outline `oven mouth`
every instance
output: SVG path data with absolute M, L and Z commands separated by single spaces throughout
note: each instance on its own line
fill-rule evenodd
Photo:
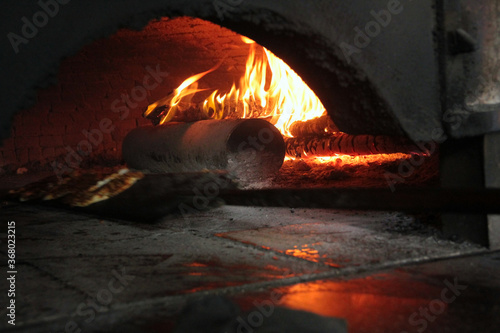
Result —
M 30 24 L 37 28 L 36 36 L 19 45 L 17 55 L 3 47 L 0 58 L 7 74 L 0 80 L 3 111 L 0 115 L 0 136 L 6 137 L 0 148 L 0 207 L 9 232 L 9 324 L 33 328 L 63 331 L 70 327 L 106 331 L 188 331 L 212 328 L 245 331 L 305 331 L 312 326 L 342 331 L 411 331 L 414 318 L 436 330 L 451 331 L 488 326 L 497 304 L 481 304 L 498 286 L 490 271 L 499 257 L 500 231 L 500 199 L 498 168 L 500 135 L 464 139 L 464 133 L 478 134 L 487 117 L 462 117 L 463 105 L 482 112 L 480 103 L 494 102 L 494 52 L 497 48 L 494 1 L 480 6 L 471 1 L 438 1 L 376 2 L 331 0 L 309 1 L 175 0 L 103 2 L 40 0 L 29 5 L 11 2 L 2 22 L 5 34 L 22 34 Z M 266 54 L 265 49 L 289 66 L 318 98 L 326 111 L 310 116 L 282 119 L 288 105 L 273 88 L 271 57 L 247 70 L 248 58 Z M 479 79 L 474 74 L 485 73 L 485 91 L 471 99 Z M 425 308 L 440 320 L 414 317 Z M 290 99 L 304 91 L 294 82 Z M 308 103 L 293 102 L 297 110 L 308 110 Z M 360 52 L 345 56 L 346 44 Z M 26 106 L 40 85 L 33 107 Z M 240 82 L 261 83 L 250 90 Z M 5 120 L 18 109 L 11 126 Z M 453 133 L 464 140 L 443 139 Z M 442 299 L 455 293 L 456 302 Z M 267 67 L 257 76 L 257 67 Z
M 272 76 L 287 66 L 286 57 L 295 67 L 291 70 L 308 90 L 305 80 L 313 87 L 323 85 L 324 77 L 314 78 L 315 71 L 307 71 L 308 65 L 298 66 L 296 57 L 284 55 L 281 42 L 276 43 L 277 54 L 283 54 L 282 59 L 246 37 L 208 21 L 187 17 L 156 19 L 138 33 L 122 29 L 108 40 L 95 42 L 61 64 L 58 84 L 39 92 L 38 103 L 31 109 L 21 111 L 15 121 L 13 135 L 4 147 L 13 151 L 11 163 L 2 166 L 7 173 L 25 173 L 50 172 L 60 178 L 69 175 L 76 170 L 126 166 L 122 145 L 127 135 L 137 129 L 150 126 L 162 127 L 164 120 L 187 123 L 210 120 L 221 122 L 225 119 L 246 119 L 229 135 L 225 149 L 235 157 L 244 141 L 259 136 L 257 121 L 267 121 L 278 126 L 280 114 L 290 103 L 277 107 L 274 114 L 262 109 L 264 104 L 269 104 L 282 97 L 256 98 L 242 106 L 240 100 L 229 97 L 222 103 L 221 98 L 235 89 L 242 95 L 256 95 L 260 89 L 272 94 L 269 88 L 278 85 L 287 85 L 286 79 L 272 81 Z M 437 147 L 432 147 L 432 153 L 426 146 L 382 128 L 378 131 L 357 133 L 354 124 L 352 132 L 343 132 L 337 124 L 335 114 L 342 114 L 340 121 L 341 125 L 351 110 L 342 110 L 346 100 L 339 100 L 338 104 L 314 115 L 281 121 L 288 124 L 270 145 L 264 145 L 273 153 L 264 158 L 260 155 L 255 165 L 270 163 L 271 168 L 248 168 L 243 172 L 234 167 L 229 170 L 247 186 L 252 187 L 252 176 L 258 186 L 269 187 L 391 187 L 397 184 L 424 186 L 434 183 L 438 177 Z M 190 172 L 206 170 L 227 169 L 227 163 L 211 163 L 212 156 L 206 161 L 201 161 L 197 169 L 180 167 L 152 169 L 133 163 L 127 166 L 150 172 Z M 181 87 L 199 92 L 179 98 L 173 108 L 172 98 Z M 260 63 L 248 68 L 249 58 L 258 58 L 258 54 L 272 53 Z M 371 115 L 363 119 L 353 113 L 351 123 L 363 124 L 370 123 Z M 299 85 L 290 88 L 289 96 L 295 99 L 294 92 L 302 93 L 303 87 Z M 297 110 L 302 111 L 312 104 L 321 104 L 322 100 L 297 105 Z M 270 64 L 271 60 L 284 63 L 277 71 Z M 373 92 L 367 83 L 360 99 Z M 192 163 L 177 156 L 176 164 Z M 183 87 L 183 83 L 200 74 L 204 74 Z M 165 152 L 159 151 L 149 155 L 157 158 Z M 265 67 L 257 77 L 255 69 L 260 66 Z M 237 85 L 246 79 L 248 88 Z M 324 96 L 323 90 L 319 87 L 317 96 Z M 260 80 L 261 86 L 249 87 Z M 251 47 L 258 48 L 257 52 L 251 54 Z M 296 73 L 304 73 L 304 81 Z M 216 136 L 209 136 L 206 140 L 214 140 Z M 262 184 L 262 178 L 272 179 Z M 332 105 L 330 97 L 325 105 Z M 175 108 L 176 115 L 168 113 Z M 386 117 L 382 111 L 380 118 Z

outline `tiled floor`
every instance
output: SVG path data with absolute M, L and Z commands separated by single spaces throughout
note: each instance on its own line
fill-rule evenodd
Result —
M 438 239 L 432 230 L 411 217 L 396 213 L 239 207 L 226 206 L 187 217 L 168 217 L 155 224 L 142 224 L 113 220 L 107 220 L 52 208 L 5 203 L 0 211 L 1 221 L 15 220 L 17 241 L 16 326 L 7 325 L 6 308 L 2 305 L 0 327 L 1 331 L 60 332 L 120 331 L 125 332 L 170 332 L 179 318 L 180 310 L 188 303 L 209 295 L 223 295 L 248 312 L 256 304 L 268 304 L 274 294 L 280 296 L 271 304 L 292 309 L 309 311 L 320 315 L 345 319 L 350 332 L 498 332 L 500 307 L 500 255 L 470 244 L 458 244 Z M 7 272 L 6 245 L 0 251 L 1 267 Z M 6 227 L 1 233 L 2 244 L 6 238 Z M 1 285 L 3 291 L 8 289 L 5 278 Z M 252 331 L 259 332 L 259 327 L 251 327 Z

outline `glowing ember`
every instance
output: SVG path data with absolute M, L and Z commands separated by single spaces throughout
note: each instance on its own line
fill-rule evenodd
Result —
M 258 52 L 258 45 L 252 40 L 242 36 L 243 41 L 251 46 L 246 65 L 246 70 L 238 85 L 234 84 L 228 93 L 223 94 L 216 90 L 202 103 L 202 109 L 209 118 L 222 119 L 229 117 L 246 118 L 265 118 L 277 127 L 284 136 L 292 137 L 289 131 L 290 125 L 297 121 L 305 121 L 319 117 L 325 113 L 325 109 L 320 101 L 314 93 L 294 71 L 284 62 L 264 47 L 262 52 Z M 207 71 L 193 76 L 186 80 L 170 95 L 150 105 L 145 113 L 146 117 L 158 106 L 167 106 L 166 110 L 160 114 L 162 124 L 172 120 L 176 113 L 178 104 L 200 91 L 197 87 L 197 81 L 205 75 L 214 70 L 217 66 Z
M 299 158 L 287 157 L 280 171 L 280 175 L 274 184 L 283 187 L 295 187 L 306 186 L 310 187 L 333 186 L 338 187 L 381 188 L 387 186 L 387 176 L 397 172 L 402 165 L 412 165 L 410 161 L 420 160 L 423 164 L 414 170 L 413 174 L 405 179 L 406 184 L 433 184 L 437 179 L 437 174 L 439 158 L 438 154 L 429 155 L 412 153 L 408 154 L 402 153 L 394 153 L 392 154 L 381 154 L 359 155 L 355 156 L 338 154 L 330 156 Z
M 400 153 L 395 153 L 391 154 L 381 154 L 359 155 L 355 156 L 351 155 L 342 155 L 338 154 L 330 156 L 315 156 L 303 158 L 301 159 L 310 163 L 327 164 L 334 164 L 335 166 L 352 165 L 368 165 L 372 163 L 392 162 L 397 161 L 410 159 L 412 156 L 412 154 Z M 284 161 L 294 161 L 298 159 L 296 159 L 290 156 L 286 156 Z M 425 156 L 425 153 L 420 155 Z

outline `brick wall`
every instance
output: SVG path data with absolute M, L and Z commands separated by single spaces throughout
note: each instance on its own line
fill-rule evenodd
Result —
M 121 163 L 121 143 L 127 132 L 138 126 L 150 124 L 141 115 L 146 106 L 169 93 L 190 75 L 205 71 L 224 59 L 220 68 L 202 79 L 200 88 L 214 88 L 229 89 L 233 81 L 237 81 L 242 74 L 248 53 L 248 46 L 241 41 L 238 35 L 217 25 L 197 19 L 187 18 L 177 18 L 152 22 L 142 31 L 120 30 L 110 38 L 97 41 L 85 47 L 76 55 L 67 58 L 61 63 L 57 84 L 39 91 L 36 104 L 32 108 L 18 112 L 14 120 L 10 138 L 4 141 L 0 149 L 0 167 L 8 171 L 14 171 L 20 167 L 26 167 L 29 171 L 48 170 L 63 173 L 75 168 L 84 168 L 96 165 L 107 165 Z

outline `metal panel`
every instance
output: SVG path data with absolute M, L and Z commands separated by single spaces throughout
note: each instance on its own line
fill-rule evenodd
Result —
M 448 119 L 458 119 L 460 120 L 446 123 L 450 135 L 456 138 L 479 135 L 500 129 L 500 7 L 498 1 L 492 0 L 478 2 L 474 0 L 450 0 L 445 2 L 445 9 L 446 15 L 445 22 L 447 51 L 446 60 L 446 115 Z
M 483 137 L 457 140 L 449 140 L 443 143 L 440 150 L 440 174 L 441 186 L 445 188 L 454 188 L 459 189 L 463 188 L 476 189 L 480 189 L 484 188 Z M 485 214 L 442 214 L 442 231 L 445 236 L 452 239 L 461 241 L 465 240 L 480 244 L 484 246 L 488 246 L 488 228 L 487 219 Z
M 491 133 L 485 136 L 484 150 L 485 152 L 485 177 L 486 187 L 493 188 L 500 188 L 500 132 L 495 133 Z M 488 215 L 488 226 L 490 249 L 500 249 L 500 215 Z

